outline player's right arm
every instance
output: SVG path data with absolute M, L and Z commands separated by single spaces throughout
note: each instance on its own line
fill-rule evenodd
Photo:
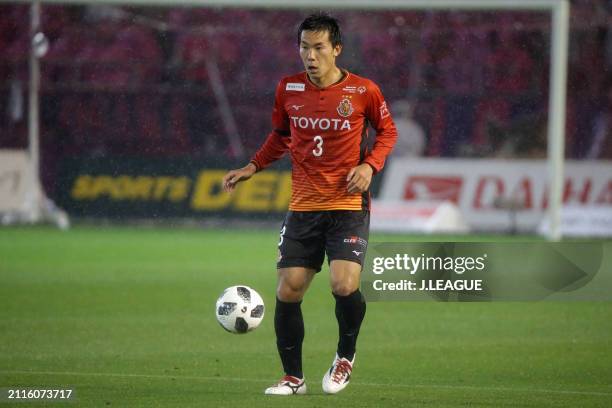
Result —
M 268 136 L 266 140 L 247 165 L 239 169 L 230 170 L 223 178 L 223 189 L 228 192 L 232 191 L 239 182 L 248 180 L 255 173 L 267 167 L 272 163 L 282 157 L 289 148 L 290 134 L 289 119 L 282 100 L 282 93 L 284 89 L 285 81 L 281 81 L 276 88 L 274 106 L 272 116 L 273 131 Z

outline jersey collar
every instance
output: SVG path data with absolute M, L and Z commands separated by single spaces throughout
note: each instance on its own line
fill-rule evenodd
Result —
M 335 83 L 323 88 L 321 88 L 315 85 L 310 79 L 306 71 L 302 72 L 305 78 L 305 82 L 307 86 L 315 90 L 325 90 L 334 88 L 343 84 L 348 80 L 351 75 L 351 74 L 348 70 L 341 68 L 339 69 L 343 72 L 344 76 L 341 80 Z

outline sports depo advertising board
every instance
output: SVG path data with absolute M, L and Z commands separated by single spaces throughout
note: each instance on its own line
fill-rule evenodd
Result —
M 286 211 L 289 203 L 291 191 L 291 174 L 286 165 L 275 166 L 255 175 L 248 183 L 241 183 L 231 195 L 222 190 L 222 177 L 228 169 L 237 167 L 244 164 L 214 161 L 205 159 L 150 159 L 126 158 L 68 160 L 63 163 L 60 179 L 60 186 L 56 198 L 58 205 L 74 216 L 97 217 L 128 217 L 143 218 L 166 217 L 197 217 L 213 215 L 265 216 L 269 214 L 275 216 Z

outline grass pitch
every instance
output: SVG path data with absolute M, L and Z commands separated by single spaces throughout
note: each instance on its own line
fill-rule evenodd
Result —
M 370 303 L 360 338 L 352 384 L 339 395 L 324 396 L 319 384 L 333 357 L 338 334 L 326 268 L 317 276 L 303 304 L 306 331 L 303 363 L 310 394 L 291 398 L 263 396 L 263 390 L 282 374 L 275 347 L 273 317 L 277 231 L 108 228 L 78 228 L 65 232 L 44 228 L 0 229 L 0 388 L 73 388 L 77 399 L 69 403 L 21 402 L 15 406 L 152 407 L 319 407 L 334 406 L 359 407 L 612 407 L 612 303 L 415 303 Z M 214 302 L 225 287 L 244 283 L 257 289 L 266 301 L 266 318 L 259 329 L 247 335 L 230 335 L 220 328 L 214 318 Z M 389 238 L 373 235 L 372 242 Z

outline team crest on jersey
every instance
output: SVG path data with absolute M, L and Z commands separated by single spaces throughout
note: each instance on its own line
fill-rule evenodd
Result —
M 354 109 L 350 100 L 350 97 L 344 96 L 337 108 L 337 111 L 340 116 L 345 117 L 349 117 L 354 111 Z

